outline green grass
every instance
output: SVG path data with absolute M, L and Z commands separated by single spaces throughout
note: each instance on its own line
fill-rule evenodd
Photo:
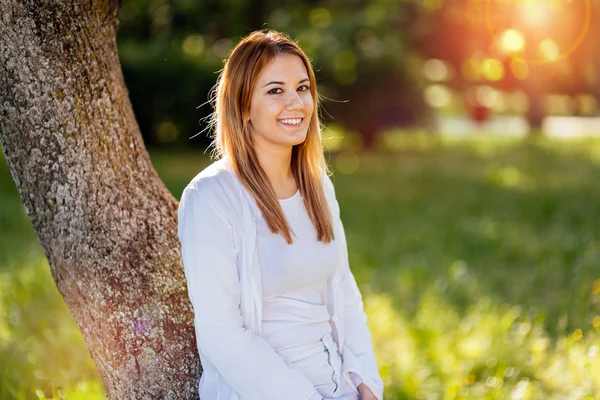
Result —
M 399 137 L 391 138 L 396 152 L 355 154 L 350 149 L 329 155 L 336 174 L 334 179 L 348 241 L 351 265 L 362 291 L 380 367 L 386 386 L 385 399 L 600 399 L 600 197 L 600 141 L 539 141 L 527 142 L 474 140 L 450 142 L 428 137 Z M 3 160 L 0 172 L 0 398 L 103 398 L 99 379 L 71 315 L 56 290 L 44 258 Z M 190 179 L 210 161 L 200 152 L 177 153 L 151 152 L 151 157 L 160 175 L 176 198 Z

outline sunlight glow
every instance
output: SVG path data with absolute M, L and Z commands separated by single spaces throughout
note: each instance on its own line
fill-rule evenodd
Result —
M 509 54 L 517 53 L 523 50 L 525 46 L 525 38 L 523 34 L 519 30 L 515 29 L 508 29 L 503 32 L 500 38 L 500 43 L 503 51 Z
M 543 56 L 538 58 L 528 58 L 527 62 L 531 64 L 543 64 L 557 61 L 566 57 L 581 45 L 590 28 L 593 11 L 592 10 L 592 0 L 581 0 L 577 2 L 572 0 L 522 0 L 514 3 L 519 6 L 515 21 L 510 21 L 518 24 L 522 31 L 526 32 L 525 37 L 530 33 L 537 35 L 542 32 L 555 31 L 560 34 L 564 28 L 560 24 L 569 19 L 562 17 L 568 12 L 572 14 L 579 11 L 571 11 L 572 7 L 576 2 L 585 7 L 580 33 L 570 46 L 565 46 L 561 51 L 554 42 L 548 42 L 542 46 L 541 52 Z M 506 6 L 514 6 L 513 0 L 485 0 L 486 4 L 485 16 L 486 24 L 490 34 L 494 37 L 497 47 L 504 51 L 503 38 L 496 29 L 492 16 L 498 10 L 492 10 L 492 3 L 501 3 Z
M 540 43 L 539 47 L 539 51 L 544 59 L 548 61 L 556 60 L 560 55 L 560 49 L 554 41 L 550 39 L 545 39 Z
M 529 2 L 523 5 L 521 9 L 521 20 L 525 23 L 536 27 L 549 24 L 552 18 L 553 10 L 549 9 L 553 6 L 552 5 L 544 4 L 545 2 L 533 1 L 535 2 Z

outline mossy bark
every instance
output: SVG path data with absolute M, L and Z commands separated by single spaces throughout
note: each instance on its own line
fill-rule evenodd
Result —
M 0 0 L 0 141 L 10 170 L 39 241 L 48 259 L 54 281 L 76 320 L 99 372 L 108 397 L 112 399 L 196 399 L 201 368 L 195 344 L 192 309 L 188 299 L 177 237 L 177 202 L 161 181 L 151 163 L 134 116 L 122 74 L 116 47 L 119 1 L 35 0 Z

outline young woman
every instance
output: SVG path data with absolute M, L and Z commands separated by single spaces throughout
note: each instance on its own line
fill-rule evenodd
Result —
M 382 399 L 384 386 L 378 371 L 361 295 L 349 266 L 346 242 L 338 204 L 323 153 L 318 112 L 318 97 L 314 71 L 305 53 L 286 35 L 273 31 L 257 31 L 244 38 L 231 53 L 218 80 L 214 101 L 214 144 L 218 155 L 217 160 L 193 178 L 184 190 L 180 201 L 178 230 L 189 296 L 194 310 L 196 339 L 203 370 L 199 384 L 200 399 L 245 400 Z

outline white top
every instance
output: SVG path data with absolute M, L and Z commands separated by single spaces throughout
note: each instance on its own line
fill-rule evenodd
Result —
M 331 331 L 330 316 L 324 304 L 324 295 L 327 279 L 333 274 L 337 260 L 337 245 L 335 241 L 325 244 L 317 240 L 317 232 L 306 210 L 303 199 L 299 190 L 288 199 L 280 199 L 279 203 L 292 230 L 293 243 L 288 244 L 282 234 L 272 234 L 265 219 L 261 217 L 257 221 L 257 249 L 261 268 L 263 301 L 262 335 L 273 348 L 278 351 L 315 342 Z
M 257 244 L 258 223 L 261 213 L 255 200 L 238 179 L 229 160 L 225 158 L 213 163 L 193 178 L 183 191 L 178 210 L 178 232 L 189 297 L 194 310 L 194 323 L 198 350 L 203 369 L 198 388 L 200 398 L 222 400 L 265 400 L 285 398 L 291 400 L 323 399 L 306 376 L 292 367 L 265 339 L 262 331 L 263 309 L 263 284 Z M 332 336 L 343 359 L 342 375 L 353 386 L 351 372 L 359 375 L 379 400 L 383 398 L 384 385 L 379 373 L 363 307 L 362 297 L 349 266 L 346 240 L 332 181 L 323 173 L 324 192 L 332 215 L 337 246 L 337 260 L 334 271 L 327 280 L 323 300 L 332 322 Z

